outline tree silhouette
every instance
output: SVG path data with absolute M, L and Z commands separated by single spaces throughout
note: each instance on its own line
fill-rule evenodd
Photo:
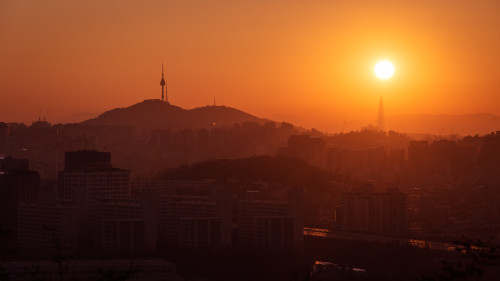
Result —
M 455 241 L 454 244 L 456 245 L 455 250 L 461 254 L 457 262 L 442 261 L 442 271 L 429 276 L 422 276 L 420 280 L 423 281 L 439 281 L 458 280 L 463 281 L 483 278 L 487 268 L 498 265 L 498 259 L 500 258 L 499 245 L 493 245 L 492 239 L 486 242 L 484 242 L 479 239 L 474 240 L 463 237 L 463 241 Z
M 63 255 L 63 251 L 60 239 L 56 234 L 53 226 L 49 226 L 45 225 L 43 227 L 48 231 L 49 231 L 51 235 L 51 239 L 52 247 L 55 251 L 55 255 L 52 260 L 58 265 L 58 276 L 60 281 L 63 281 L 63 275 L 66 270 L 67 272 L 67 268 L 65 264 L 68 258 L 68 257 Z

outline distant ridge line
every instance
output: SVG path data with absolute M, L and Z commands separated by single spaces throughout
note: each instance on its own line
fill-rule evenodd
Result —
M 257 117 L 237 109 L 220 105 L 211 105 L 189 109 L 185 109 L 162 101 L 158 99 L 148 99 L 128 107 L 111 109 L 94 118 L 81 122 L 82 124 L 101 125 L 108 125 L 131 126 L 146 129 L 193 128 L 210 128 L 216 126 L 231 126 L 235 123 L 253 122 L 262 123 L 270 120 Z

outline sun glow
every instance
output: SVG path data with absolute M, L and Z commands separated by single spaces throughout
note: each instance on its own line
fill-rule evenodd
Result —
M 374 71 L 377 77 L 381 78 L 382 79 L 387 79 L 391 77 L 394 73 L 394 67 L 392 63 L 388 61 L 384 60 L 379 62 L 375 65 Z

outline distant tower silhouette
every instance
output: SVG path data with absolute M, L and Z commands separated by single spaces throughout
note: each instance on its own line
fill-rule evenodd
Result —
M 162 76 L 160 84 L 162 88 L 162 91 L 161 100 L 164 101 L 168 102 L 167 95 L 167 90 L 166 83 L 164 78 L 163 61 L 162 64 Z
M 383 104 L 383 98 L 381 95 L 379 104 L 378 121 L 378 129 L 384 131 L 385 129 L 385 120 Z

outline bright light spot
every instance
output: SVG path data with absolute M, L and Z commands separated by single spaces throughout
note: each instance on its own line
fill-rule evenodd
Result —
M 374 71 L 377 77 L 381 78 L 382 79 L 387 79 L 391 77 L 394 73 L 394 67 L 392 63 L 388 61 L 384 60 L 379 62 L 375 65 Z

